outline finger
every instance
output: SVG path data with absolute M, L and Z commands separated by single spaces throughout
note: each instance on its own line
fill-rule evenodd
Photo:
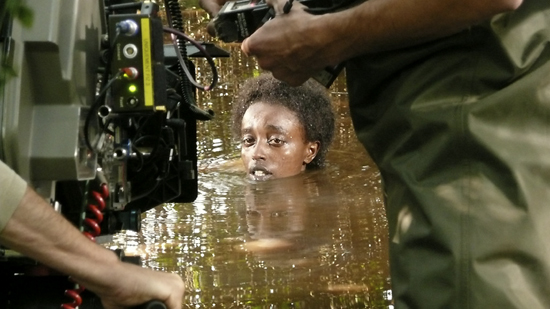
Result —
M 284 82 L 293 87 L 296 87 L 301 85 L 305 82 L 310 78 L 310 75 L 306 73 L 302 73 L 292 72 L 288 70 L 275 70 L 271 72 L 274 77 L 279 80 Z
M 185 289 L 184 284 L 182 279 L 179 275 L 173 274 L 171 274 L 174 282 L 171 285 L 174 290 L 174 291 L 170 296 L 170 301 L 166 303 L 168 306 L 168 308 L 179 309 L 182 307 L 184 293 Z
M 215 27 L 215 22 L 214 20 L 210 20 L 207 25 L 207 32 L 210 36 L 215 37 L 217 37 L 217 35 Z
M 247 37 L 246 40 L 245 38 L 241 44 L 241 49 L 243 53 L 247 56 L 251 56 L 251 54 L 249 44 L 249 40 Z
M 206 0 L 200 0 L 199 2 L 199 6 L 205 10 L 209 15 L 211 18 L 215 17 L 221 8 L 221 6 L 217 3 L 212 1 Z
M 182 306 L 182 300 L 176 299 L 172 299 L 166 302 L 165 301 L 166 307 L 168 309 L 180 309 Z M 183 296 L 182 297 L 183 299 Z
M 211 18 L 215 17 L 219 12 L 220 10 L 228 0 L 199 0 L 199 6 L 202 8 L 209 14 Z

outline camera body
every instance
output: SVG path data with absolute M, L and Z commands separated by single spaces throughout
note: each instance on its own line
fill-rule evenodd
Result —
M 196 197 L 196 155 L 186 144 L 195 145 L 194 119 L 185 117 L 175 110 L 167 111 L 167 68 L 164 63 L 163 31 L 156 3 L 144 2 L 139 14 L 118 14 L 107 10 L 101 1 L 74 0 L 70 1 L 43 0 L 29 2 L 29 8 L 35 12 L 33 26 L 27 28 L 11 20 L 2 38 L 2 59 L 18 73 L 7 80 L 0 97 L 1 116 L 0 158 L 20 175 L 46 199 L 58 204 L 59 211 L 77 226 L 82 225 L 82 201 L 88 198 L 88 191 L 99 190 L 98 184 L 85 188 L 87 182 L 106 185 L 108 192 L 100 236 L 124 229 L 139 229 L 140 213 L 165 202 L 174 200 L 191 201 Z M 115 33 L 116 25 L 123 21 L 132 23 L 136 26 L 133 33 Z M 183 121 L 190 130 L 185 132 L 170 123 Z M 129 76 L 130 72 L 114 77 L 121 69 L 133 69 L 136 76 Z M 179 149 L 189 149 L 189 153 L 182 153 Z M 195 177 L 189 180 L 187 174 Z M 106 85 L 111 78 L 112 84 Z
M 10 18 L 3 20 L 0 35 L 0 58 L 5 66 L 13 68 L 17 75 L 6 78 L 0 92 L 0 159 L 13 169 L 76 226 L 85 229 L 83 219 L 89 212 L 85 207 L 92 191 L 105 193 L 103 213 L 104 219 L 96 236 L 109 235 L 122 230 L 139 230 L 140 213 L 167 202 L 193 202 L 198 194 L 197 144 L 196 129 L 198 120 L 207 120 L 212 115 L 194 106 L 197 88 L 181 81 L 187 79 L 176 56 L 176 49 L 185 56 L 183 62 L 194 77 L 194 67 L 187 57 L 206 57 L 206 52 L 215 57 L 228 57 L 229 53 L 203 42 L 203 50 L 191 44 L 164 44 L 164 31 L 157 4 L 150 2 L 127 2 L 118 6 L 105 4 L 113 1 L 65 0 L 28 1 L 27 7 L 35 13 L 32 27 L 26 27 Z
M 7 79 L 0 93 L 0 158 L 48 200 L 58 204 L 59 211 L 77 226 L 82 226 L 82 200 L 88 199 L 88 192 L 100 190 L 98 186 L 105 185 L 108 193 L 100 235 L 112 234 L 123 229 L 139 229 L 140 213 L 166 202 L 191 202 L 196 198 L 198 186 L 196 124 L 198 120 L 207 120 L 211 115 L 192 105 L 196 96 L 196 88 L 191 85 L 184 86 L 180 63 L 177 59 L 174 44 L 164 44 L 163 26 L 159 14 L 159 6 L 152 2 L 127 2 L 118 9 L 108 1 L 68 0 L 43 0 L 28 2 L 29 9 L 35 12 L 33 26 L 29 28 L 9 19 L 5 19 L 0 39 L 1 58 L 5 65 L 13 68 L 17 75 Z M 186 65 L 194 78 L 194 66 L 186 57 L 205 57 L 195 46 L 184 43 L 179 45 L 184 51 Z M 202 43 L 213 57 L 228 57 L 227 52 Z

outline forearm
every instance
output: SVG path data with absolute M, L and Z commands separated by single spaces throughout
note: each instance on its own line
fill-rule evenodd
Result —
M 101 265 L 109 265 L 116 261 L 117 257 L 110 251 L 94 243 L 87 238 L 64 218 L 60 214 L 56 213 L 48 203 L 31 189 L 27 188 L 24 196 L 15 212 L 0 235 L 0 242 L 17 251 L 50 266 L 58 271 L 78 277 L 84 277 L 88 279 L 92 277 L 107 275 L 109 270 L 103 270 L 107 273 L 101 274 L 88 271 L 102 271 Z
M 340 63 L 357 56 L 372 53 L 399 49 L 450 35 L 486 20 L 499 13 L 515 9 L 521 4 L 520 0 L 369 0 L 352 8 L 338 12 L 321 15 L 312 15 L 303 11 L 304 6 L 298 2 L 288 14 L 282 14 L 284 0 L 268 0 L 279 14 L 272 20 L 266 23 L 242 43 L 241 47 L 245 54 L 255 56 L 261 68 L 272 72 L 273 76 L 292 85 L 299 85 L 323 68 Z
M 118 308 L 122 305 L 136 305 L 151 300 L 156 299 L 164 302 L 168 308 L 181 308 L 181 304 L 184 290 L 183 282 L 178 275 L 152 271 L 138 266 L 120 261 L 116 255 L 109 250 L 98 245 L 87 238 L 61 215 L 55 212 L 48 203 L 31 189 L 27 188 L 24 196 L 5 228 L 0 234 L 0 243 L 4 244 L 13 249 L 50 267 L 73 277 L 76 281 L 100 296 L 106 308 Z
M 335 61 L 340 62 L 362 54 L 396 49 L 410 46 L 451 35 L 488 19 L 497 14 L 516 9 L 521 4 L 522 0 L 470 0 L 466 1 L 454 0 L 437 0 L 433 1 L 417 0 L 369 0 L 354 8 L 331 14 L 327 14 L 318 20 L 319 29 L 334 29 L 334 31 L 329 31 L 326 40 L 326 46 L 334 51 L 328 52 L 336 57 Z

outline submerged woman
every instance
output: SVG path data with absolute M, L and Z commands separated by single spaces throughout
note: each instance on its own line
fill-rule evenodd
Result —
M 263 74 L 258 77 L 247 80 L 241 88 L 233 108 L 233 135 L 241 140 L 241 157 L 247 172 L 248 178 L 257 181 L 294 176 L 310 168 L 320 167 L 324 165 L 325 157 L 334 135 L 335 118 L 330 99 L 325 88 L 311 80 L 298 87 L 292 87 L 274 78 L 269 74 Z

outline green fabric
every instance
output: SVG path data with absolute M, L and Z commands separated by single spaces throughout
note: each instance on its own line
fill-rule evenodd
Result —
M 346 66 L 353 122 L 359 138 L 380 168 L 384 183 L 390 232 L 390 261 L 394 299 L 397 308 L 550 308 L 550 0 L 525 0 L 516 12 L 496 16 L 491 21 L 450 37 L 404 50 L 352 59 Z

